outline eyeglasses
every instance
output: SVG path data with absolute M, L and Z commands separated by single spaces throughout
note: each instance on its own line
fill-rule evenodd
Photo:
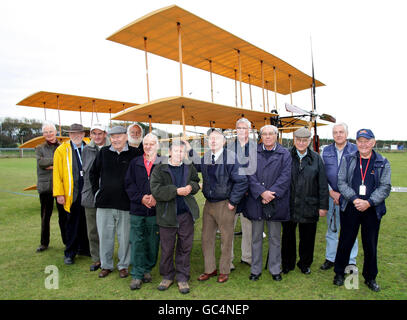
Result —
M 299 143 L 307 143 L 311 140 L 308 138 L 295 138 L 296 142 Z
M 243 127 L 237 127 L 236 130 L 249 130 L 249 128 Z

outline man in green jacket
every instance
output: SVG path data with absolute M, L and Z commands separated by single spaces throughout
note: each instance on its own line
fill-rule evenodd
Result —
M 188 281 L 190 277 L 190 255 L 193 243 L 194 227 L 194 221 L 199 218 L 199 207 L 193 195 L 199 191 L 199 178 L 195 167 L 191 164 L 182 163 L 186 153 L 186 143 L 180 140 L 174 140 L 171 145 L 169 150 L 170 158 L 167 163 L 163 163 L 157 166 L 152 173 L 150 181 L 151 192 L 156 201 L 156 209 L 157 223 L 160 228 L 160 243 L 161 249 L 160 272 L 163 278 L 157 289 L 161 291 L 168 289 L 173 282 L 175 277 L 178 283 L 179 291 L 184 294 L 189 293 L 189 288 Z M 175 269 L 173 260 L 175 244 L 177 242 L 175 254 Z

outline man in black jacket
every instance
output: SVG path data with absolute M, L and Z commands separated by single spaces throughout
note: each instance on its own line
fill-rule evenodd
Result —
M 125 177 L 130 161 L 138 155 L 137 149 L 127 145 L 127 133 L 126 128 L 119 126 L 115 126 L 110 129 L 108 133 L 111 141 L 111 146 L 103 147 L 97 155 L 90 172 L 90 179 L 95 197 L 95 205 L 97 209 L 97 226 L 100 243 L 101 272 L 99 273 L 99 277 L 104 278 L 113 271 L 113 257 L 116 229 L 119 245 L 118 255 L 119 259 L 117 267 L 121 278 L 128 277 L 128 268 L 130 261 L 130 248 L 129 244 L 130 224 L 130 218 L 129 214 L 130 206 L 130 202 L 126 192 L 124 183 Z
M 319 216 L 325 216 L 329 205 L 329 200 L 328 185 L 324 166 L 321 158 L 318 153 L 312 151 L 309 147 L 311 140 L 311 132 L 306 128 L 301 128 L 294 132 L 294 146 L 291 150 L 292 161 L 291 176 L 290 205 L 290 221 L 283 222 L 282 245 L 282 263 L 283 273 L 287 273 L 295 268 L 296 256 L 296 231 L 297 223 L 299 226 L 299 253 L 300 259 L 297 264 L 303 274 L 311 274 L 310 267 L 313 261 L 313 257 L 317 224 Z

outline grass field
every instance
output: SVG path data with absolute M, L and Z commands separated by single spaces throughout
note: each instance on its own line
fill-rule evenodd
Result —
M 190 295 L 180 295 L 175 284 L 165 292 L 160 292 L 156 288 L 161 279 L 157 265 L 153 270 L 153 283 L 143 285 L 141 290 L 133 291 L 129 289 L 130 278 L 120 279 L 117 270 L 106 278 L 99 279 L 96 272 L 89 272 L 90 257 L 77 257 L 74 265 L 66 266 L 63 262 L 63 245 L 60 239 L 56 209 L 51 220 L 51 239 L 50 248 L 42 253 L 35 253 L 40 237 L 40 205 L 36 191 L 23 192 L 23 188 L 36 183 L 35 159 L 0 159 L 0 299 L 76 299 L 80 300 L 101 299 L 145 299 L 168 300 L 191 299 L 212 300 L 216 299 L 233 300 L 237 299 L 280 300 L 336 300 L 359 299 L 367 300 L 380 299 L 407 299 L 407 221 L 405 217 L 407 198 L 407 193 L 392 193 L 386 202 L 388 213 L 382 220 L 378 247 L 378 262 L 379 272 L 377 280 L 382 289 L 379 293 L 372 292 L 364 285 L 362 275 L 359 276 L 359 289 L 347 289 L 343 286 L 338 288 L 332 284 L 334 274 L 332 270 L 322 272 L 319 268 L 324 260 L 325 246 L 326 218 L 320 218 L 316 239 L 314 262 L 311 267 L 312 273 L 306 276 L 297 269 L 284 276 L 281 282 L 273 281 L 270 274 L 264 270 L 260 281 L 255 282 L 249 281 L 250 267 L 240 264 L 240 236 L 235 237 L 235 269 L 227 283 L 217 284 L 215 277 L 201 284 L 196 279 L 203 270 L 203 260 L 201 248 L 201 218 L 196 223 L 191 265 Z M 385 154 L 392 164 L 392 185 L 407 187 L 407 153 Z M 44 284 L 47 276 L 44 269 L 50 265 L 55 265 L 59 271 L 59 286 L 58 290 L 46 289 Z M 359 238 L 358 265 L 361 271 L 363 259 L 362 245 Z M 204 201 L 200 192 L 198 198 L 201 209 Z M 266 256 L 266 242 L 264 242 L 264 259 Z M 219 239 L 217 246 L 219 254 Z

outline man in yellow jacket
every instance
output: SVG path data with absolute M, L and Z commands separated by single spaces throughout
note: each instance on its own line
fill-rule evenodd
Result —
M 81 205 L 81 193 L 83 186 L 82 152 L 83 148 L 86 144 L 83 140 L 86 132 L 81 124 L 72 124 L 67 132 L 69 133 L 70 140 L 63 143 L 57 148 L 54 154 L 53 187 L 53 196 L 57 198 L 57 202 L 62 205 L 67 213 L 66 236 L 66 246 L 64 254 L 64 263 L 69 265 L 74 263 L 75 254 L 90 256 L 85 213 L 84 209 Z

